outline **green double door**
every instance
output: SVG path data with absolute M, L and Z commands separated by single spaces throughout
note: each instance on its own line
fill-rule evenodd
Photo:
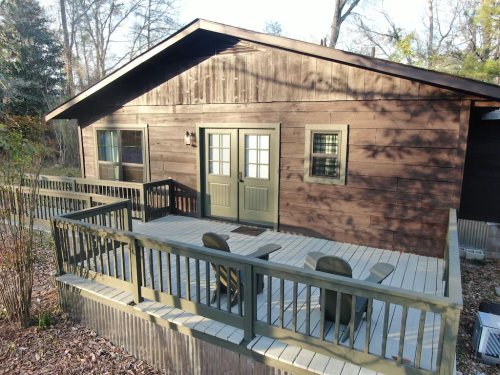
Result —
M 203 154 L 204 160 L 202 173 L 204 174 L 204 215 L 206 216 L 264 225 L 275 225 L 275 193 L 277 189 L 277 175 L 278 161 L 276 157 L 274 148 L 275 138 L 274 130 L 268 129 L 205 129 Z

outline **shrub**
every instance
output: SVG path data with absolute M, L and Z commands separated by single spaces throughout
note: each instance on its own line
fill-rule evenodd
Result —
M 19 322 L 22 327 L 29 325 L 35 256 L 35 246 L 37 240 L 34 229 L 34 222 L 37 206 L 39 187 L 39 173 L 46 150 L 42 142 L 44 133 L 42 129 L 37 126 L 37 122 L 33 122 L 30 131 L 31 140 L 26 138 L 20 128 L 0 126 L 0 180 L 0 302 L 5 309 L 7 317 L 12 321 Z M 26 174 L 31 174 L 33 179 L 30 190 L 20 186 L 21 179 L 26 178 Z M 36 137 L 35 132 L 40 129 L 40 136 Z

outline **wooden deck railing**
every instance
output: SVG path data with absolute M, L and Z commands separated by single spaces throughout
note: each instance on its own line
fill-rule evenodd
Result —
M 123 205 L 131 201 L 123 199 L 94 194 L 77 193 L 69 191 L 59 191 L 43 189 L 38 189 L 36 208 L 34 215 L 34 224 L 46 227 L 50 227 L 50 218 L 56 216 L 66 214 L 73 212 L 85 212 L 86 209 L 106 205 L 108 211 L 115 204 L 119 204 Z M 118 229 L 131 230 L 133 227 L 121 223 L 126 219 L 118 216 L 114 217 L 115 213 L 111 211 L 106 218 L 97 217 L 92 223 L 106 226 Z M 20 207 L 15 202 L 16 194 L 11 194 L 11 190 L 0 190 L 0 205 L 8 204 L 13 207 Z M 25 201 L 25 203 L 32 198 L 31 192 L 33 188 L 27 187 L 21 187 L 20 194 Z M 25 212 L 25 218 L 28 219 L 29 212 Z M 17 220 L 17 214 L 14 214 L 13 220 Z M 23 206 L 28 210 L 28 203 Z M 126 214 L 131 216 L 131 211 Z
M 459 315 L 462 308 L 456 211 L 451 209 L 446 251 L 445 296 L 439 296 L 322 273 L 186 244 L 133 233 L 126 226 L 114 230 L 95 220 L 119 209 L 130 210 L 130 202 L 126 209 L 122 202 L 89 209 L 52 218 L 58 273 L 70 272 L 131 293 L 137 304 L 145 298 L 162 303 L 243 329 L 246 342 L 260 335 L 388 374 L 453 374 Z M 325 290 L 337 291 L 337 317 L 340 316 L 341 293 L 353 295 L 351 310 L 355 310 L 357 299 L 366 298 L 368 302 L 366 323 L 355 331 L 351 320 L 348 340 L 344 343 L 339 338 L 345 327 L 338 322 L 328 322 L 319 306 L 325 304 Z M 227 303 L 230 294 L 219 294 L 214 304 L 210 301 L 213 290 L 221 284 L 220 271 L 224 267 L 235 270 L 237 280 L 226 280 L 237 284 L 243 293 L 233 308 Z M 257 296 L 258 275 L 266 275 L 267 291 Z M 372 326 L 372 317 L 380 317 L 376 326 Z M 217 269 L 217 276 L 213 276 L 212 265 Z M 106 225 L 110 220 L 100 220 Z
M 147 221 L 167 214 L 171 212 L 171 180 L 164 180 L 146 183 L 139 183 L 78 178 L 41 175 L 39 188 L 61 192 L 75 192 L 93 194 L 130 200 L 132 205 L 132 214 L 133 218 Z M 31 186 L 31 180 L 29 175 L 23 181 L 23 185 L 27 186 Z

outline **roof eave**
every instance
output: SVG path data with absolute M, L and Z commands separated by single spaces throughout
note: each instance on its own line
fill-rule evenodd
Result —
M 339 62 L 345 64 L 420 82 L 457 90 L 463 92 L 484 97 L 486 99 L 500 99 L 500 86 L 490 84 L 460 77 L 374 58 L 359 55 L 331 48 L 277 36 L 256 32 L 201 19 L 197 19 L 192 22 L 156 46 L 144 53 L 82 92 L 51 111 L 44 116 L 46 121 L 58 118 L 67 118 L 62 114 L 71 107 L 85 99 L 146 61 L 150 59 L 185 37 L 199 29 L 232 36 L 237 38 L 306 54 Z

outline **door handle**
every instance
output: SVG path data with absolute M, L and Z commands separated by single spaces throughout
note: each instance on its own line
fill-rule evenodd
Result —
M 239 172 L 238 174 L 238 178 L 239 182 L 243 182 L 242 177 L 242 172 Z

